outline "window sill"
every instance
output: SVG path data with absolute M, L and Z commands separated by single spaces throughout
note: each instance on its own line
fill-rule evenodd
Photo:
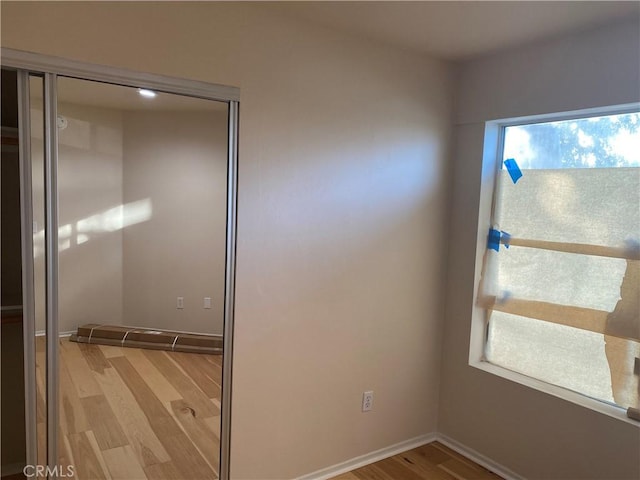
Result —
M 640 428 L 640 423 L 627 417 L 625 409 L 599 401 L 573 391 L 532 378 L 527 376 L 484 361 L 478 361 L 470 360 L 469 365 L 480 370 L 490 373 L 505 379 L 525 386 L 553 396 L 600 413 Z

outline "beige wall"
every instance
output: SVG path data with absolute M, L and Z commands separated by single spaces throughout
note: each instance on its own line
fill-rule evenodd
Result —
M 118 209 L 122 204 L 123 144 L 123 120 L 121 112 L 99 108 L 61 104 L 57 112 L 68 119 L 68 128 L 59 131 L 58 163 L 59 215 L 59 231 L 60 253 L 59 259 L 60 331 L 74 330 L 80 323 L 122 323 L 122 264 L 123 260 L 122 229 L 118 228 Z
M 123 203 L 133 210 L 133 218 L 124 220 L 135 222 L 138 217 L 146 218 L 147 206 L 150 210 L 150 219 L 127 226 L 123 231 L 123 294 L 124 324 L 164 329 L 223 334 L 226 217 L 227 113 L 222 110 L 206 112 L 125 112 L 124 117 L 124 148 Z M 184 297 L 184 309 L 176 309 L 176 301 L 179 296 Z M 211 297 L 211 309 L 204 309 L 204 297 Z
M 439 431 L 491 458 L 526 478 L 539 479 L 628 479 L 640 477 L 640 436 L 635 426 L 468 366 L 471 317 L 475 282 L 478 276 L 473 267 L 480 264 L 489 220 L 483 217 L 477 233 L 481 183 L 493 172 L 482 172 L 484 120 L 562 111 L 639 101 L 639 25 L 630 23 L 515 50 L 465 63 L 459 66 L 458 75 L 453 183 L 442 378 L 438 427 Z
M 64 104 L 58 106 L 59 114 L 67 118 L 68 126 L 59 131 L 58 202 L 60 256 L 59 261 L 59 332 L 71 332 L 84 323 L 120 324 L 122 320 L 122 230 L 116 227 L 118 216 L 116 209 L 122 205 L 122 172 L 123 152 L 122 113 L 110 109 Z M 34 263 L 36 287 L 36 331 L 44 331 L 44 212 L 42 150 L 42 110 L 32 109 L 33 158 L 34 219 L 38 230 L 34 238 L 35 256 Z M 33 82 L 35 95 L 35 86 L 42 82 Z
M 282 18 L 254 4 L 182 3 L 75 3 L 35 4 L 2 2 L 2 46 L 140 70 L 241 87 L 238 249 L 232 440 L 232 475 L 236 478 L 282 479 L 298 476 L 435 430 L 437 418 L 445 239 L 446 148 L 450 125 L 451 85 L 447 64 L 335 32 Z M 359 413 L 363 390 L 375 391 L 374 410 L 366 414 Z

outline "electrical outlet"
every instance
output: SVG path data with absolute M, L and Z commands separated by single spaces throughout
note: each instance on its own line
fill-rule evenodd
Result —
M 184 297 L 177 297 L 177 301 L 176 306 L 177 309 L 183 309 L 184 307 Z
M 363 393 L 362 402 L 362 412 L 366 412 L 372 410 L 373 400 L 373 391 L 366 391 Z

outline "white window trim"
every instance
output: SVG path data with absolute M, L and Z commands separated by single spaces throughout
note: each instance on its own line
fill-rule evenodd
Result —
M 503 139 L 504 128 L 508 126 L 582 118 L 601 115 L 610 115 L 637 112 L 640 107 L 640 102 L 621 105 L 592 108 L 583 110 L 494 120 L 485 123 L 485 128 L 481 175 L 481 187 L 479 205 L 474 278 L 474 292 L 472 310 L 469 355 L 469 365 L 473 367 L 511 381 L 534 389 L 639 427 L 640 423 L 627 417 L 626 409 L 592 398 L 580 393 L 542 381 L 488 362 L 484 358 L 484 350 L 486 335 L 486 310 L 476 304 L 482 273 L 484 256 L 487 249 L 487 236 L 491 226 L 494 204 L 496 180 L 502 163 Z

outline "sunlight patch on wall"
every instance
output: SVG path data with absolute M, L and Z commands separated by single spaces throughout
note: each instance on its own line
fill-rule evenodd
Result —
M 69 249 L 73 245 L 80 245 L 85 243 L 95 236 L 113 232 L 147 221 L 152 218 L 153 211 L 151 199 L 144 199 L 138 201 L 130 202 L 81 219 L 76 222 L 63 225 L 58 230 L 59 252 Z M 44 253 L 45 230 L 41 229 L 34 233 L 34 257 L 38 257 Z

